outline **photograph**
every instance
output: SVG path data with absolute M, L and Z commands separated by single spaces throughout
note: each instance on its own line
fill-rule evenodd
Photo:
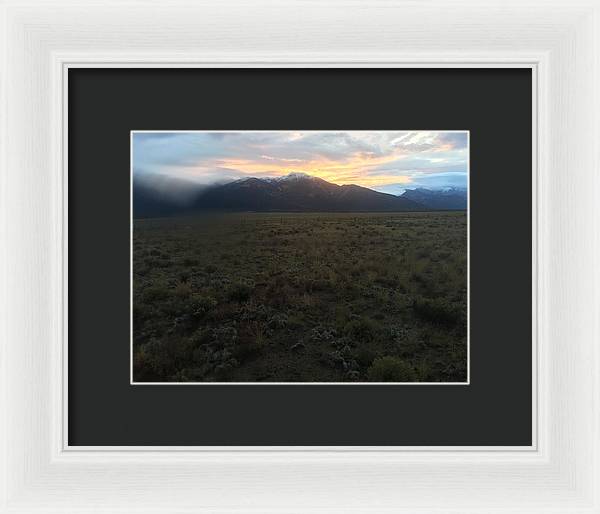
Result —
M 411 384 L 469 384 L 469 130 L 213 130 L 131 130 L 131 315 L 130 368 L 132 384 Z

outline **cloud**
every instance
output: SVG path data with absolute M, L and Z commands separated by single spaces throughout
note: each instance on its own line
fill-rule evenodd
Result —
M 468 134 L 464 132 L 406 131 L 349 131 L 321 132 L 299 131 L 294 132 L 275 131 L 271 132 L 209 132 L 151 133 L 135 132 L 133 138 L 133 155 L 134 167 L 142 172 L 181 178 L 201 185 L 248 176 L 279 176 L 294 172 L 304 172 L 338 184 L 353 183 L 373 188 L 414 182 L 417 176 L 437 175 L 441 181 L 451 173 L 466 173 L 468 162 Z

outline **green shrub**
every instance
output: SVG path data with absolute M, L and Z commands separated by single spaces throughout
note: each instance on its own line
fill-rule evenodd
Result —
M 456 325 L 464 318 L 460 308 L 444 299 L 428 299 L 422 298 L 413 301 L 413 309 L 416 315 L 422 319 L 431 323 L 448 327 L 452 327 Z
M 139 302 L 133 304 L 133 321 L 135 325 L 139 325 L 145 320 L 149 319 L 153 315 L 154 311 L 152 307 L 143 303 L 138 301 Z
M 244 362 L 249 361 L 256 358 L 261 355 L 264 351 L 266 347 L 265 343 L 259 340 L 253 342 L 249 341 L 239 342 L 235 347 L 233 351 L 234 357 L 240 362 Z
M 370 381 L 381 382 L 409 382 L 415 380 L 415 373 L 412 367 L 404 361 L 396 357 L 390 356 L 385 356 L 376 359 L 368 369 L 367 374 Z
M 232 346 L 236 341 L 238 336 L 237 331 L 234 327 L 225 326 L 221 326 L 213 329 L 212 338 L 213 343 L 218 347 L 225 347 Z
M 253 291 L 253 288 L 251 284 L 244 282 L 239 282 L 231 285 L 227 293 L 228 298 L 233 301 L 242 302 L 246 301 L 250 298 Z
M 156 284 L 148 287 L 144 290 L 143 295 L 145 302 L 153 302 L 158 300 L 162 300 L 166 299 L 169 295 L 169 290 L 167 286 L 162 284 Z
M 152 338 L 147 344 L 142 347 L 140 351 L 143 356 L 143 359 L 146 365 L 159 377 L 164 377 L 174 372 L 176 356 L 171 346 L 163 340 Z
M 217 301 L 213 297 L 196 294 L 192 296 L 191 303 L 191 310 L 193 315 L 197 317 L 201 317 L 210 311 L 217 305 Z
M 377 331 L 375 323 L 371 320 L 367 318 L 360 318 L 351 321 L 345 325 L 344 331 L 347 336 L 359 342 L 368 342 L 374 339 Z
M 195 348 L 210 343 L 213 339 L 213 334 L 211 329 L 204 327 L 195 331 L 189 338 L 190 345 Z
M 169 268 L 172 262 L 171 258 L 166 257 L 162 257 L 156 261 L 154 265 L 159 268 Z
M 189 283 L 181 281 L 177 283 L 173 290 L 173 294 L 177 297 L 181 298 L 185 298 L 189 296 L 192 292 L 192 289 Z
M 217 381 L 230 381 L 233 370 L 239 365 L 238 361 L 234 358 L 228 360 L 217 365 L 214 370 L 215 377 Z
M 372 364 L 376 357 L 376 353 L 372 350 L 368 348 L 362 347 L 356 353 L 355 359 L 362 368 L 368 368 Z

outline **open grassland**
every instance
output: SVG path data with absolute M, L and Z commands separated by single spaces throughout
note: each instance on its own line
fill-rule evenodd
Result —
M 465 212 L 432 212 L 424 213 L 251 213 L 206 215 L 190 218 L 134 220 L 133 253 L 133 381 L 262 382 L 420 382 L 461 382 L 467 379 L 467 221 Z

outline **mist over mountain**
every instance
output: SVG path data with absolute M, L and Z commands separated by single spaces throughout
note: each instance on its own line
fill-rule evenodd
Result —
M 189 182 L 177 181 L 173 184 L 163 181 L 135 178 L 133 188 L 133 218 L 166 217 L 208 211 L 301 212 L 383 212 L 416 211 L 447 209 L 466 209 L 466 190 L 451 189 L 436 191 L 425 189 L 408 190 L 399 196 L 379 192 L 356 185 L 337 185 L 316 177 L 300 173 L 293 173 L 283 177 L 271 178 L 246 178 L 227 183 L 202 186 Z

